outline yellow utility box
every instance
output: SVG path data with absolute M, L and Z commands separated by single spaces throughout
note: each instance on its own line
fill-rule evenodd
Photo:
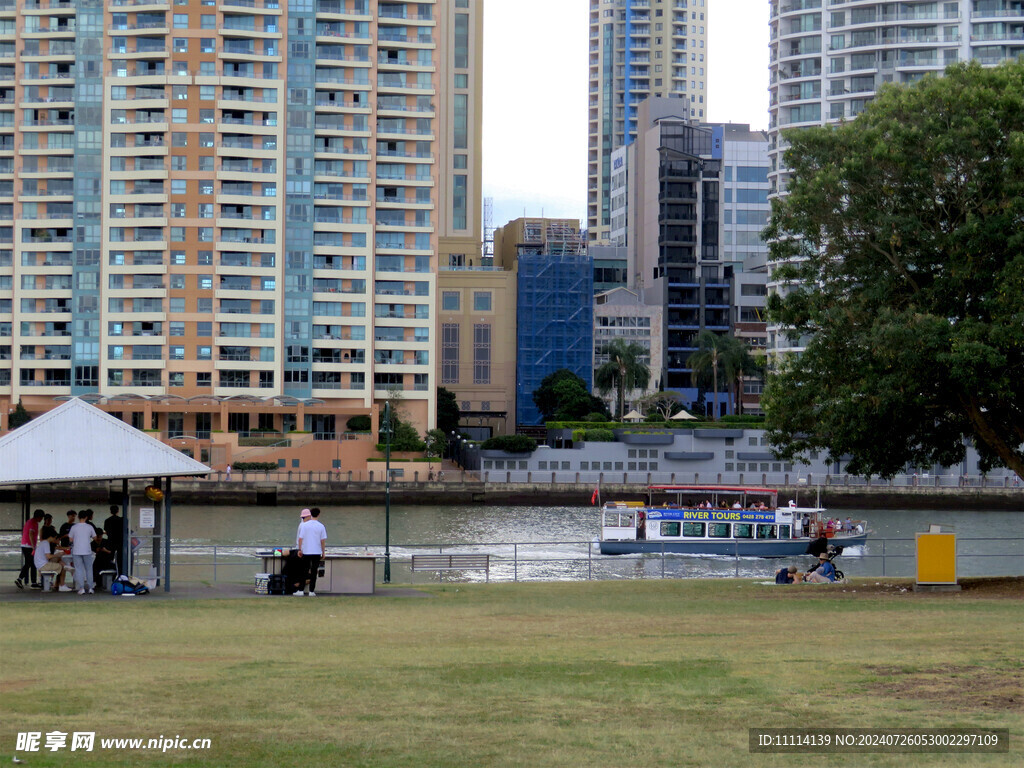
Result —
M 937 530 L 940 526 L 933 526 L 930 532 L 916 534 L 916 577 L 917 585 L 957 585 L 956 566 L 956 536 L 952 533 L 942 533 Z

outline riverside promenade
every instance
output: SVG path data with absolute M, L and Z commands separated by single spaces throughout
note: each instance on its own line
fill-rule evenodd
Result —
M 1024 511 L 1024 487 L 1001 478 L 997 481 L 980 477 L 897 478 L 892 481 L 876 479 L 869 483 L 862 478 L 823 476 L 819 482 L 772 482 L 772 477 L 751 476 L 741 485 L 778 488 L 780 501 L 795 498 L 803 505 L 821 504 L 830 509 L 944 509 Z M 229 478 L 223 473 L 213 473 L 207 478 L 177 478 L 173 484 L 173 498 L 176 504 L 285 506 L 306 505 L 356 506 L 384 504 L 385 494 L 383 478 L 350 479 L 349 472 L 236 472 Z M 480 479 L 480 473 L 445 469 L 443 480 L 391 480 L 390 489 L 391 503 L 401 505 L 496 505 L 589 506 L 597 484 L 594 480 L 574 482 L 499 482 Z M 112 493 L 119 497 L 120 490 L 107 483 L 34 484 L 31 491 L 33 503 L 71 499 L 105 504 Z M 646 483 L 618 483 L 601 481 L 600 494 L 601 500 L 646 500 Z M 674 478 L 677 484 L 737 485 L 726 477 Z M 0 489 L 0 502 L 15 502 L 19 496 L 16 488 Z M 133 483 L 132 492 L 141 494 L 146 482 Z

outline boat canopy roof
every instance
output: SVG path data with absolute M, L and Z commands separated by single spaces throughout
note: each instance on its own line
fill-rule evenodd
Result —
M 777 495 L 778 491 L 774 488 L 752 487 L 699 486 L 677 485 L 651 485 L 648 490 L 657 491 L 682 492 L 718 493 L 749 494 Z

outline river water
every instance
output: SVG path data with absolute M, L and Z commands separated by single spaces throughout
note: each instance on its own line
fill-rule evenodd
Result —
M 410 554 L 428 552 L 479 552 L 492 554 L 491 580 L 551 580 L 729 576 L 770 577 L 781 564 L 811 565 L 810 557 L 774 559 L 671 555 L 600 556 L 595 543 L 601 525 L 598 507 L 447 506 L 392 506 L 390 517 L 392 581 L 404 583 L 438 579 L 436 574 L 411 574 L 407 567 Z M 913 576 L 914 570 L 915 534 L 935 525 L 958 536 L 958 576 L 1024 575 L 1024 513 L 1002 511 L 842 510 L 842 516 L 867 520 L 872 535 L 865 547 L 849 548 L 836 562 L 850 576 Z M 256 549 L 293 545 L 299 510 L 283 507 L 174 505 L 173 510 L 172 579 L 249 580 L 259 560 L 254 559 Z M 325 508 L 320 519 L 328 529 L 330 551 L 384 555 L 385 513 L 382 507 Z M 18 563 L 20 537 L 14 533 L 0 534 L 0 567 L 8 570 Z M 20 510 L 15 504 L 0 505 L 0 528 L 16 529 Z M 61 524 L 68 505 L 51 504 L 45 506 Z M 96 505 L 98 523 L 106 517 L 106 507 Z M 466 572 L 461 578 L 484 579 L 483 573 Z M 219 567 L 214 574 L 211 565 L 215 559 Z M 144 541 L 143 552 L 152 546 Z

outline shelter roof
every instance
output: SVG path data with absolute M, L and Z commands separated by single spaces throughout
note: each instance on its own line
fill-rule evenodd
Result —
M 0 438 L 0 486 L 15 484 L 204 475 L 210 473 L 210 468 L 76 397 Z

